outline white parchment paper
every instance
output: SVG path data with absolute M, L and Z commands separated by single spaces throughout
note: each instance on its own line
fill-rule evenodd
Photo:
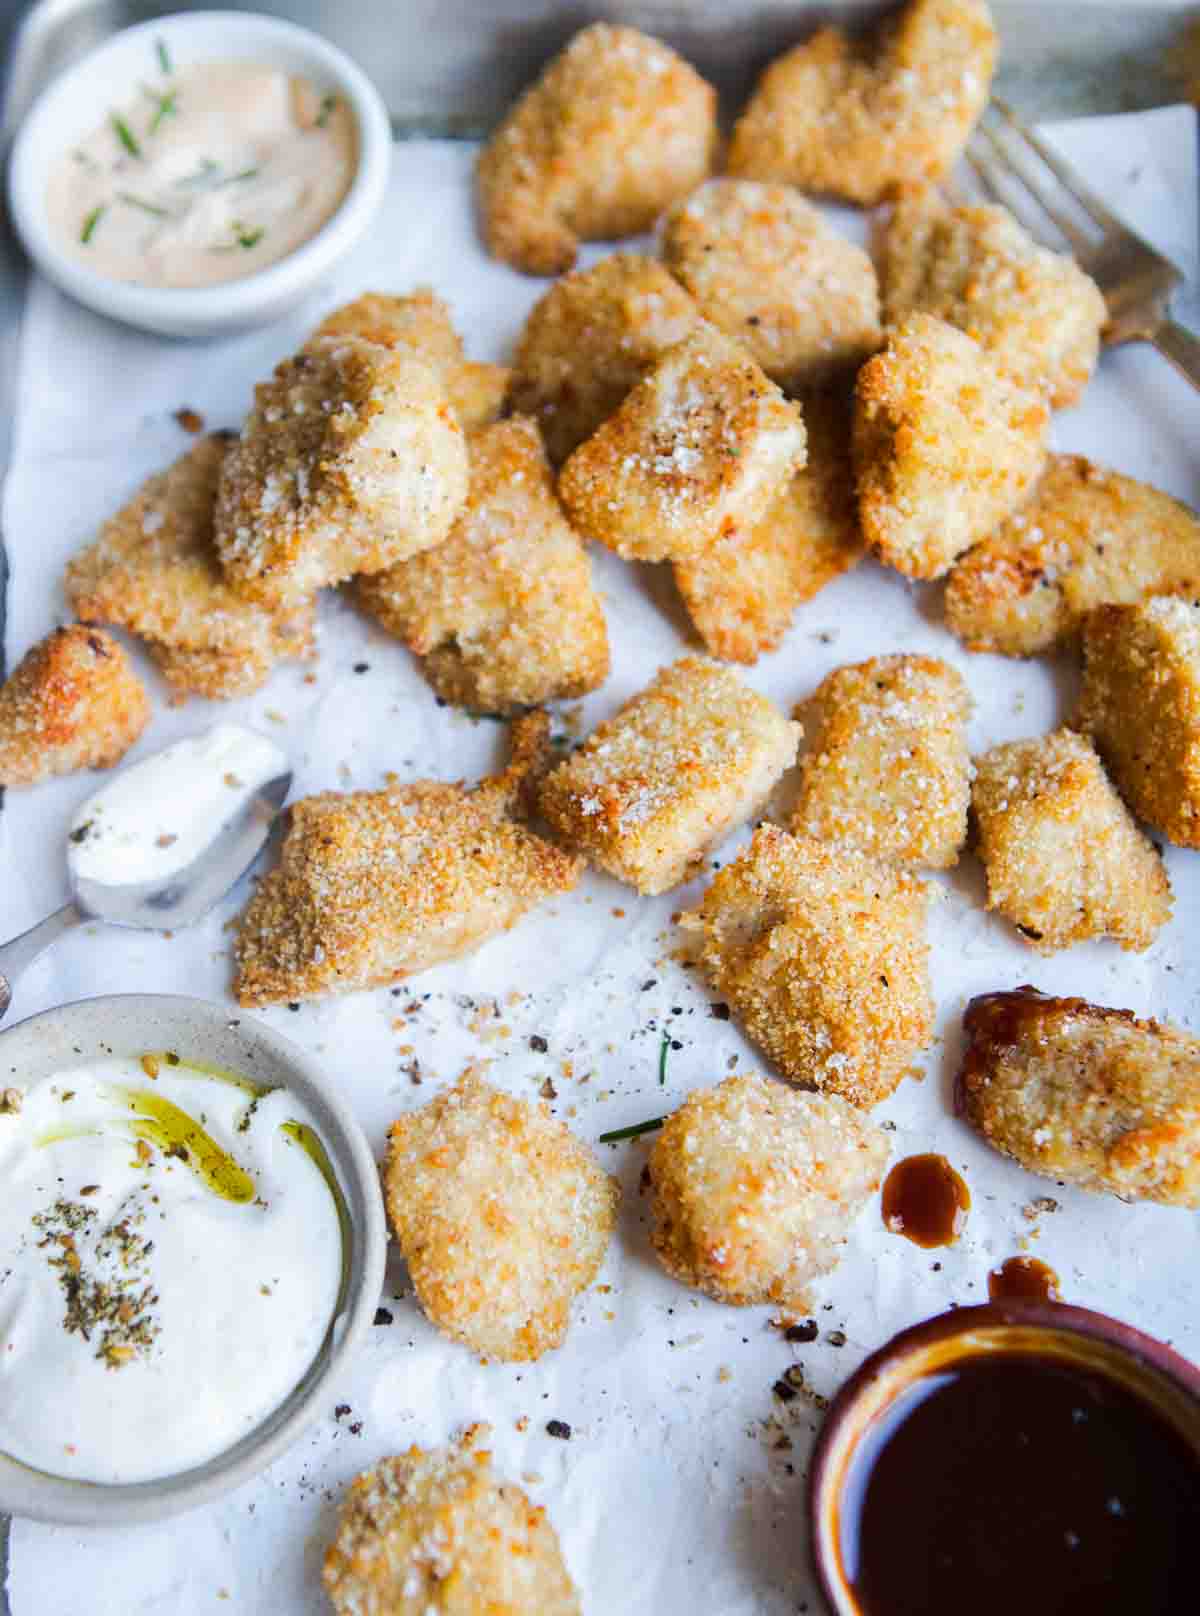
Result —
M 93 1533 L 14 1523 L 9 1591 L 14 1616 L 188 1616 L 233 1610 L 248 1616 L 309 1616 L 325 1609 L 318 1573 L 343 1483 L 363 1466 L 412 1442 L 439 1443 L 468 1420 L 491 1420 L 499 1464 L 549 1507 L 590 1613 L 770 1616 L 817 1607 L 806 1565 L 801 1483 L 818 1411 L 805 1397 L 780 1405 L 771 1384 L 797 1360 L 817 1394 L 830 1395 L 862 1357 L 897 1329 L 947 1307 L 983 1299 L 989 1267 L 1026 1247 L 1058 1270 L 1067 1300 L 1112 1311 L 1200 1357 L 1200 1247 L 1195 1216 L 1058 1190 L 988 1152 L 951 1114 L 949 1099 L 966 996 L 1027 981 L 1200 1027 L 1197 855 L 1168 849 L 1176 916 L 1145 956 L 1089 944 L 1043 962 L 982 908 L 982 872 L 971 858 L 936 883 L 930 930 L 940 1033 L 920 1083 L 910 1081 L 876 1114 L 895 1123 L 895 1155 L 940 1149 L 963 1170 L 975 1198 L 966 1234 L 953 1249 L 927 1253 L 882 1230 L 875 1205 L 862 1218 L 840 1268 L 817 1289 L 818 1342 L 790 1347 L 762 1309 L 725 1309 L 666 1280 L 651 1257 L 639 1184 L 644 1144 L 598 1148 L 626 1187 L 620 1228 L 600 1283 L 582 1300 L 566 1346 L 533 1366 L 482 1366 L 424 1322 L 397 1266 L 381 1301 L 387 1315 L 308 1437 L 261 1478 L 207 1509 L 159 1526 Z M 324 1058 L 380 1151 L 388 1122 L 456 1076 L 468 1058 L 489 1058 L 494 1082 L 533 1096 L 551 1079 L 555 1109 L 586 1139 L 672 1108 L 692 1088 L 761 1062 L 733 1024 L 713 1019 L 704 986 L 673 961 L 671 916 L 698 888 L 646 901 L 606 877 L 594 877 L 470 959 L 432 971 L 401 988 L 262 1017 Z M 543 285 L 486 260 L 475 243 L 469 181 L 473 148 L 442 142 L 398 146 L 388 207 L 367 244 L 300 314 L 268 330 L 207 347 L 170 344 L 108 324 L 37 283 L 25 326 L 16 461 L 3 498 L 11 574 L 7 651 L 11 662 L 63 615 L 61 566 L 137 483 L 187 446 L 171 414 L 187 404 L 214 426 L 238 424 L 253 386 L 331 307 L 366 288 L 401 291 L 427 280 L 449 299 L 473 357 L 501 360 Z M 502 755 L 503 730 L 438 706 L 405 652 L 332 597 L 323 602 L 316 682 L 285 666 L 256 698 L 219 709 L 197 700 L 172 710 L 149 667 L 157 714 L 134 759 L 225 714 L 256 724 L 291 750 L 297 792 L 381 785 L 384 775 L 474 777 Z M 961 668 L 975 697 L 974 746 L 1045 731 L 1069 712 L 1077 677 L 1071 665 L 968 656 L 941 626 L 939 596 L 867 563 L 802 609 L 783 647 L 747 672 L 748 681 L 789 709 L 835 665 L 892 649 L 937 653 Z M 1151 352 L 1108 354 L 1083 404 L 1056 419 L 1053 439 L 1200 505 L 1199 398 Z M 1198 279 L 1195 115 L 1184 108 L 1060 127 L 1060 147 L 1134 224 Z M 94 930 L 69 937 L 19 982 L 12 1017 L 79 997 L 128 990 L 178 991 L 228 1000 L 228 921 L 246 897 L 245 883 L 203 926 L 171 938 Z M 683 650 L 688 629 L 665 568 L 633 568 L 597 553 L 613 648 L 613 676 L 582 708 L 589 727 Z M 65 898 L 62 838 L 73 807 L 95 787 L 90 776 L 10 794 L 0 821 L 0 935 L 32 923 Z M 656 1065 L 663 1028 L 674 1042 L 661 1088 Z M 1025 1208 L 1049 1192 L 1060 1209 L 1028 1217 Z M 570 1423 L 569 1442 L 546 1433 L 549 1419 Z

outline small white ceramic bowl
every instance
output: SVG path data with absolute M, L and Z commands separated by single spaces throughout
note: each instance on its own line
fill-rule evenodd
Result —
M 76 1002 L 29 1018 L 0 1033 L 0 1087 L 24 1087 L 89 1057 L 139 1056 L 149 1049 L 169 1049 L 268 1086 L 288 1088 L 309 1109 L 340 1183 L 349 1216 L 350 1242 L 342 1301 L 320 1355 L 283 1404 L 248 1435 L 207 1463 L 165 1478 L 136 1484 L 100 1484 L 57 1477 L 27 1467 L 0 1453 L 0 1513 L 71 1525 L 106 1526 L 161 1519 L 191 1509 L 253 1477 L 296 1441 L 329 1398 L 329 1383 L 346 1366 L 373 1320 L 383 1285 L 387 1233 L 377 1169 L 361 1129 L 317 1061 L 288 1040 L 239 1011 L 202 1000 L 170 995 L 119 995 Z
M 269 321 L 290 309 L 361 240 L 384 199 L 391 157 L 391 133 L 386 108 L 368 78 L 345 54 L 313 32 L 276 18 L 244 12 L 200 11 L 165 17 L 124 30 L 65 71 L 39 97 L 18 130 L 9 165 L 10 200 L 15 227 L 30 257 L 50 280 L 84 305 L 118 320 L 171 337 L 211 337 Z M 252 275 L 212 286 L 193 288 L 153 288 L 116 281 L 81 264 L 59 246 L 48 227 L 45 200 L 50 173 L 65 151 L 96 128 L 147 73 L 160 39 L 176 65 L 229 61 L 262 62 L 311 79 L 321 92 L 342 96 L 358 126 L 358 167 L 344 200 L 320 231 L 288 256 Z

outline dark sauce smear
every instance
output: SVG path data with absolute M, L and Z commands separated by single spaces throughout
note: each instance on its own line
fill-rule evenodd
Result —
M 988 1274 L 988 1291 L 990 1300 L 994 1302 L 1034 1301 L 1051 1302 L 1061 1300 L 1058 1275 L 1050 1266 L 1036 1258 L 1020 1255 L 1010 1258 Z
M 887 1228 L 928 1249 L 952 1244 L 962 1232 L 971 1202 L 968 1186 L 945 1157 L 937 1154 L 922 1154 L 903 1159 L 892 1168 L 885 1181 L 882 1194 L 882 1217 Z
M 1200 1538 L 1200 1455 L 1145 1403 L 1107 1378 L 1042 1355 L 1007 1353 L 970 1356 L 909 1386 L 862 1439 L 850 1463 L 843 1490 L 838 1543 L 842 1569 L 863 1616 L 944 1616 L 959 1610 L 977 1616 L 1099 1616 L 1099 1612 L 1146 1616 L 1196 1616 L 1195 1547 Z

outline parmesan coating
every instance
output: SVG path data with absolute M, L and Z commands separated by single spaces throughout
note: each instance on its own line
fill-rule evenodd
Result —
M 101 629 L 74 624 L 56 629 L 29 650 L 0 689 L 0 786 L 27 786 L 87 768 L 108 768 L 118 762 L 139 737 L 152 715 L 147 694 L 119 642 Z
M 868 254 L 830 228 L 819 211 L 788 186 L 733 179 L 712 179 L 666 216 L 663 231 L 664 261 L 696 300 L 703 316 L 741 344 L 766 374 L 790 392 L 825 383 L 858 367 L 881 343 L 879 295 L 875 269 Z
M 990 1144 L 1033 1173 L 1129 1201 L 1145 1200 L 1195 1209 L 1200 1207 L 1200 1041 L 1169 1025 L 1135 1018 L 1130 1011 L 1097 1006 L 1079 998 L 1052 998 L 1026 987 L 973 998 L 963 1018 L 967 1044 L 958 1081 L 959 1110 Z
M 514 762 L 509 770 L 469 791 L 450 783 L 422 780 L 371 792 L 317 794 L 292 804 L 278 866 L 263 877 L 237 922 L 235 996 L 244 1007 L 290 1002 L 386 985 L 469 951 L 513 925 L 536 904 L 575 885 L 583 864 L 512 821 L 507 811 L 516 807 L 532 760 L 521 756 L 526 744 L 521 726 L 536 724 L 539 737 L 546 735 L 545 716 L 541 713 L 514 726 Z
M 465 437 L 436 372 L 407 352 L 347 337 L 317 339 L 278 366 L 273 379 L 255 388 L 255 405 L 221 468 L 215 519 L 216 545 L 228 579 L 239 592 L 270 603 L 296 602 L 320 587 L 361 572 L 374 572 L 443 540 L 467 497 L 468 471 Z
M 717 145 L 716 92 L 670 47 L 632 28 L 596 23 L 577 34 L 512 108 L 479 156 L 477 179 L 483 234 L 489 253 L 532 275 L 553 275 L 572 268 L 580 240 L 615 239 L 647 231 L 664 208 L 693 189 L 710 172 Z
M 717 873 L 696 910 L 679 917 L 682 927 L 699 935 L 701 961 L 713 988 L 728 1003 L 747 1034 L 791 1081 L 869 1108 L 888 1097 L 911 1068 L 917 1053 L 932 1042 L 934 1007 L 929 983 L 925 885 L 908 872 L 848 848 L 790 835 L 772 825 L 762 825 L 744 851 Z
M 580 1616 L 580 1601 L 563 1560 L 556 1533 L 543 1508 L 532 1504 L 521 1488 L 496 1476 L 490 1451 L 478 1445 L 490 1435 L 488 1426 L 471 1426 L 454 1445 L 430 1451 L 413 1446 L 404 1454 L 384 1459 L 352 1481 L 344 1499 L 336 1535 L 324 1558 L 323 1583 L 337 1616 L 520 1616 Z
M 1094 371 L 1107 310 L 1101 290 L 1070 256 L 1055 253 L 1037 243 L 1005 207 L 988 205 L 951 207 L 932 186 L 900 198 L 884 238 L 881 266 L 885 315 L 889 324 L 899 324 L 913 311 L 939 317 L 971 336 L 1008 376 L 1025 387 L 1047 389 L 1052 406 L 1062 407 L 1076 402 Z
M 1084 622 L 1084 683 L 1076 726 L 1089 734 L 1131 810 L 1177 845 L 1200 848 L 1200 606 L 1172 597 L 1158 597 L 1142 604 L 1100 607 Z
M 1033 487 L 1045 461 L 1049 410 L 1041 397 L 1008 381 L 970 337 L 930 315 L 916 314 L 891 333 L 886 348 L 864 365 L 857 378 L 854 442 L 860 517 L 866 538 L 886 563 L 914 579 L 940 577 L 960 554 L 985 537 L 1021 503 Z
M 390 1221 L 422 1308 L 441 1332 L 485 1358 L 513 1362 L 535 1360 L 564 1341 L 574 1298 L 595 1280 L 615 1225 L 620 1186 L 599 1168 L 593 1155 L 542 1102 L 525 1101 L 494 1089 L 470 1070 L 456 1084 L 421 1109 L 400 1118 L 390 1129 L 384 1186 Z
M 716 538 L 701 555 L 674 563 L 674 578 L 695 629 L 714 656 L 749 664 L 778 645 L 791 625 L 796 608 L 862 559 L 864 548 L 857 512 L 850 453 L 850 393 L 833 386 L 803 395 L 803 414 L 807 438 L 807 461 L 755 526 Z
M 987 101 L 997 50 L 996 32 L 985 0 L 912 0 L 875 31 L 853 38 L 830 26 L 769 64 L 734 130 L 727 163 L 730 174 L 788 184 L 871 206 L 907 186 L 938 179 L 953 167 Z
M 799 1092 L 757 1075 L 740 1075 L 692 1094 L 656 1137 L 647 1166 L 652 1191 L 653 1245 L 665 1269 L 680 1281 L 733 1306 L 769 1303 L 799 1310 L 809 1305 L 808 1283 L 835 1268 L 854 1221 L 878 1185 L 889 1154 L 887 1135 L 838 1097 Z
M 558 466 L 610 416 L 667 350 L 687 336 L 701 319 L 693 300 L 657 260 L 636 254 L 614 253 L 587 269 L 568 274 L 555 281 L 531 310 L 516 347 L 508 396 L 510 408 L 538 420 L 551 460 Z
M 629 560 L 683 559 L 703 552 L 717 537 L 756 526 L 791 478 L 806 462 L 806 437 L 800 411 L 737 345 L 707 326 L 670 349 L 609 418 L 568 458 L 559 479 L 559 494 L 575 526 Z
M 811 747 L 803 759 L 801 785 L 791 827 L 797 835 L 842 843 L 878 858 L 943 869 L 956 863 L 966 836 L 971 770 L 965 729 L 972 702 L 959 672 L 939 659 L 916 655 L 895 654 L 836 669 L 825 678 L 801 714 L 811 727 Z
M 467 504 L 447 539 L 437 547 L 355 583 L 358 604 L 422 658 L 422 671 L 443 699 L 481 711 L 503 713 L 556 698 L 578 697 L 604 683 L 610 663 L 603 608 L 592 583 L 589 558 L 562 513 L 537 428 L 529 419 L 517 417 L 482 429 L 470 443 L 471 485 Z
M 979 758 L 971 800 L 978 850 L 988 878 L 988 907 L 1001 912 L 1037 952 L 1048 954 L 1089 938 L 1109 936 L 1129 950 L 1145 950 L 1171 915 L 1170 886 L 1159 855 L 1139 829 L 1107 777 L 1091 742 L 1065 728 L 1047 736 L 996 746 Z
M 310 598 L 287 610 L 273 610 L 239 595 L 224 578 L 214 545 L 213 520 L 220 471 L 230 433 L 204 437 L 167 469 L 150 477 L 124 507 L 104 525 L 97 539 L 68 563 L 63 588 L 75 612 L 84 621 L 116 624 L 146 639 L 150 653 L 177 696 L 196 694 L 216 700 L 246 695 L 261 687 L 278 661 L 313 654 L 314 605 Z
M 1095 464 L 1081 456 L 1052 454 L 1029 502 L 959 562 L 948 580 L 945 599 L 946 622 L 969 649 L 1018 656 L 1032 655 L 1073 638 L 1090 609 L 1106 603 L 1130 604 L 1160 593 L 1200 597 L 1200 522 L 1188 508 L 1155 488 Z
M 719 840 L 756 814 L 776 782 L 794 760 L 802 727 L 783 718 L 768 700 L 747 687 L 729 670 L 703 657 L 688 656 L 661 670 L 649 686 L 601 724 L 578 750 L 548 774 L 541 788 L 540 808 L 547 821 L 572 845 L 601 867 L 645 894 L 659 894 L 693 876 Z

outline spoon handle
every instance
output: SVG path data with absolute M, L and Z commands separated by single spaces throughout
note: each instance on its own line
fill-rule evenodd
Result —
M 63 934 L 82 923 L 85 917 L 74 902 L 69 902 L 41 922 L 0 946 L 0 1020 L 7 1013 L 12 997 L 11 982 L 31 963 Z

